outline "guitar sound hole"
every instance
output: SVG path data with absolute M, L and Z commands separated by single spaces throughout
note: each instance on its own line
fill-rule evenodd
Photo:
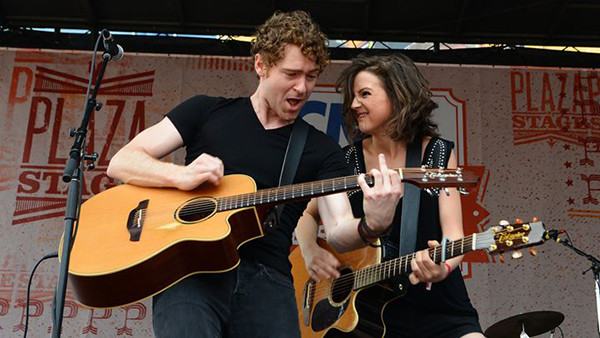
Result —
M 176 218 L 185 223 L 191 223 L 200 221 L 209 217 L 215 213 L 216 207 L 216 203 L 214 199 L 206 198 L 196 198 L 186 202 L 176 210 Z
M 334 281 L 331 290 L 331 300 L 335 303 L 340 303 L 347 299 L 349 296 L 351 294 L 354 282 L 354 276 L 353 271 L 349 268 L 343 268 L 340 272 L 340 277 Z

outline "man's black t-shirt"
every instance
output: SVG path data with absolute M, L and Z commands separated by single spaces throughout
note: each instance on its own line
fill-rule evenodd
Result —
M 167 115 L 182 136 L 186 150 L 186 166 L 203 153 L 218 157 L 224 162 L 225 174 L 245 174 L 251 176 L 256 182 L 258 189 L 269 188 L 278 186 L 280 173 L 292 126 L 290 125 L 275 129 L 265 130 L 258 119 L 249 98 L 217 98 L 205 96 L 196 96 L 177 106 Z M 272 267 L 291 277 L 288 256 L 292 238 L 292 233 L 308 201 L 304 201 L 287 205 L 284 209 L 279 226 L 268 232 L 264 237 L 245 244 L 240 248 L 241 259 L 255 260 Z M 332 138 L 310 126 L 306 142 L 294 181 L 298 183 L 351 175 L 340 148 Z M 296 123 L 307 123 L 299 118 Z

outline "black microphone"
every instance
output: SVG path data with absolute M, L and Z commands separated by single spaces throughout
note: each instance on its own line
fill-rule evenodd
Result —
M 112 35 L 107 29 L 103 29 L 101 33 L 103 38 L 104 42 L 103 41 L 105 52 L 111 56 L 111 59 L 116 61 L 121 59 L 124 54 L 124 50 L 120 45 L 116 43 Z
M 565 233 L 565 230 L 559 230 L 551 229 L 553 230 L 549 230 L 545 231 L 544 236 L 545 239 L 548 240 L 552 239 L 553 240 L 557 242 L 561 242 L 562 241 L 559 237 L 558 238 L 559 234 Z

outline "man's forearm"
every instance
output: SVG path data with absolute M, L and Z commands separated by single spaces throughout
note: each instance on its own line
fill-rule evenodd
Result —
M 175 182 L 176 174 L 182 167 L 172 163 L 160 161 L 141 150 L 124 147 L 111 160 L 107 172 L 110 177 L 118 179 L 126 183 L 147 187 L 176 187 L 177 183 Z

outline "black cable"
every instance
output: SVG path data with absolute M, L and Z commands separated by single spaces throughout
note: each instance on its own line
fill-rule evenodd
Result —
M 25 307 L 26 314 L 25 321 L 24 334 L 24 338 L 28 337 L 27 336 L 28 325 L 29 317 L 29 313 L 30 291 L 31 285 L 33 278 L 34 274 L 37 268 L 44 260 L 52 258 L 57 258 L 58 256 L 58 252 L 53 252 L 55 253 L 48 254 L 44 256 L 37 262 L 32 271 L 30 275 L 27 288 L 26 301 L 26 309 Z
M 570 237 L 568 232 L 565 230 L 564 232 L 569 242 L 569 243 L 573 244 L 573 242 Z

